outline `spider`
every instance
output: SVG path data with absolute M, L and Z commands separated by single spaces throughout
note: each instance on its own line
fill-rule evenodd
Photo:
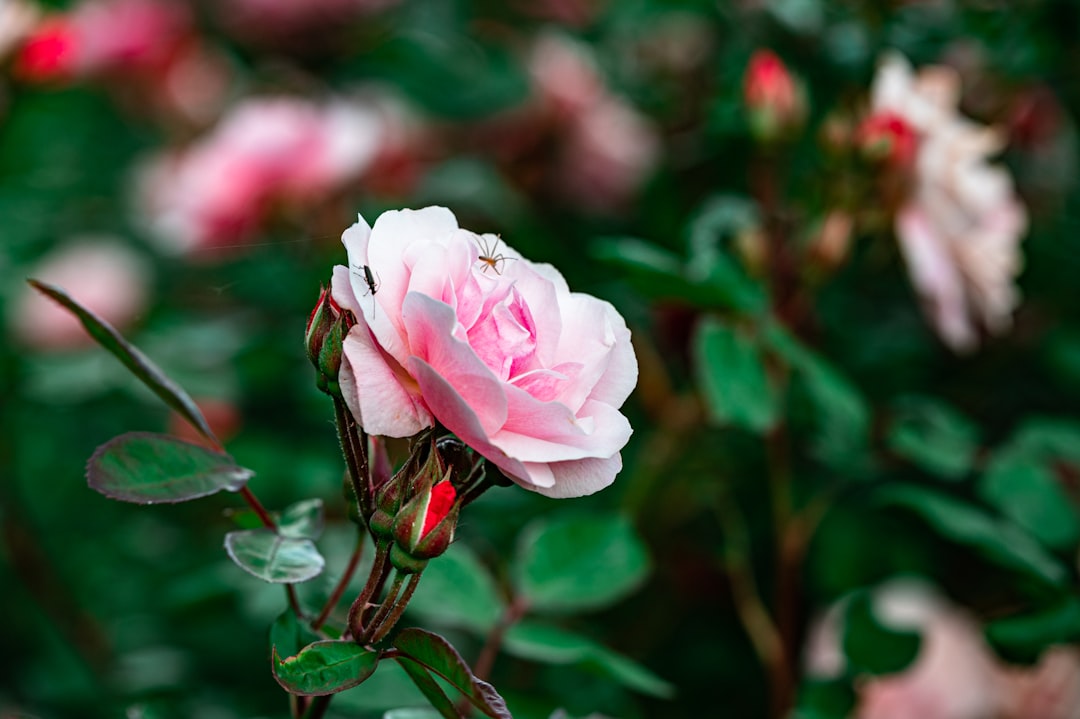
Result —
M 493 243 L 488 241 L 487 236 L 480 236 L 480 251 L 477 260 L 485 265 L 481 272 L 486 272 L 489 267 L 494 270 L 497 274 L 501 275 L 499 264 L 508 260 L 512 260 L 517 258 L 508 257 L 501 253 L 496 253 L 499 241 L 497 236 Z

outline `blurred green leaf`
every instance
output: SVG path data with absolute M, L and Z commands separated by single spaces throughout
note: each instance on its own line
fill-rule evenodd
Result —
M 757 433 L 765 433 L 775 425 L 779 412 L 777 392 L 770 382 L 766 368 L 764 355 L 754 338 L 714 317 L 707 317 L 699 325 L 693 342 L 696 372 L 709 415 L 718 424 L 731 425 Z
M 925 397 L 909 397 L 898 401 L 894 407 L 894 416 L 887 435 L 888 444 L 893 451 L 931 473 L 947 479 L 960 479 L 970 471 L 978 449 L 978 431 L 974 424 L 958 412 L 941 401 Z
M 278 530 L 281 535 L 288 538 L 316 540 L 322 534 L 324 523 L 323 499 L 314 498 L 295 503 L 287 508 L 281 515 L 278 522 Z
M 282 687 L 291 693 L 304 696 L 319 696 L 337 693 L 359 685 L 375 671 L 379 658 L 379 653 L 351 641 L 325 640 L 310 644 L 302 649 L 297 655 L 283 659 L 274 650 L 272 664 L 274 677 Z
M 75 315 L 94 339 L 104 348 L 115 356 L 137 377 L 171 408 L 181 415 L 204 436 L 217 444 L 217 440 L 201 412 L 187 393 L 164 373 L 137 348 L 126 341 L 115 328 L 83 307 L 64 292 L 61 288 L 35 280 L 27 280 L 31 286 L 54 300 Z
M 417 614 L 432 622 L 452 626 L 460 626 L 482 634 L 491 630 L 498 621 L 503 612 L 503 604 L 493 579 L 487 569 L 464 543 L 458 542 L 451 545 L 447 552 L 430 562 L 424 572 L 423 577 L 408 605 L 408 610 Z
M 1074 546 L 1080 538 L 1080 517 L 1075 506 L 1050 469 L 1021 454 L 1008 453 L 994 458 L 978 485 L 980 496 L 1048 546 L 1055 549 L 1066 549 Z
M 768 346 L 789 364 L 796 378 L 804 387 L 813 410 L 814 422 L 816 427 L 815 452 L 824 461 L 836 466 L 851 466 L 864 457 L 868 449 L 870 421 L 870 410 L 864 398 L 855 386 L 821 357 L 802 345 L 788 330 L 773 321 L 767 326 L 763 339 Z
M 1006 444 L 994 453 L 986 471 L 977 485 L 980 496 L 1054 550 L 1073 548 L 1080 539 L 1080 516 L 1075 499 L 1071 497 L 1064 487 L 1065 476 L 1058 474 L 1071 471 L 1080 478 L 1080 425 L 1068 421 L 1037 419 L 1026 422 Z
M 651 567 L 646 548 L 628 519 L 614 514 L 591 514 L 586 516 L 565 516 L 539 520 L 531 524 L 522 532 L 513 569 L 515 586 L 532 610 L 558 612 L 594 609 L 609 605 L 636 589 L 645 579 Z
M 523 101 L 529 93 L 529 83 L 524 70 L 510 52 L 495 46 L 479 42 L 463 32 L 455 32 L 452 28 L 440 27 L 438 33 L 417 29 L 398 34 L 369 54 L 366 60 L 375 66 L 375 72 L 393 77 L 404 92 L 434 114 L 449 118 L 462 119 L 476 118 L 494 113 Z
M 856 695 L 851 683 L 846 677 L 835 680 L 824 680 L 804 679 L 799 688 L 799 694 L 793 719 L 845 719 L 852 715 L 856 702 Z
M 671 698 L 675 693 L 675 687 L 646 668 L 624 656 L 613 651 L 590 639 L 558 627 L 526 620 L 513 625 L 505 634 L 503 647 L 506 652 L 518 657 L 544 663 L 559 664 L 572 664 L 585 663 L 593 665 L 604 674 L 630 689 L 659 698 Z
M 500 719 L 510 719 L 510 715 L 502 698 L 491 685 L 475 677 L 471 670 L 455 649 L 442 636 L 417 628 L 409 628 L 400 632 L 394 640 L 393 645 L 408 659 L 412 660 L 443 679 L 460 692 L 478 709 L 488 716 Z
M 1048 553 L 1029 535 L 1015 525 L 992 516 L 980 509 L 943 494 L 919 487 L 898 485 L 883 488 L 876 493 L 876 500 L 879 504 L 904 508 L 916 513 L 943 538 L 971 548 L 992 562 L 1010 569 L 1014 569 L 1054 586 L 1062 585 L 1068 575 L 1066 569 L 1057 559 Z
M 986 627 L 987 638 L 1000 651 L 1004 651 L 1012 658 L 1033 662 L 1049 645 L 1080 642 L 1080 598 L 1068 596 L 1056 604 L 1033 612 L 992 621 Z
M 282 536 L 267 528 L 228 532 L 225 538 L 225 548 L 231 559 L 244 570 L 264 581 L 272 583 L 296 583 L 310 580 L 322 572 L 325 562 L 314 543 L 309 539 Z
M 229 455 L 166 435 L 138 432 L 133 432 L 114 438 L 97 449 L 87 463 L 87 476 L 90 487 L 109 498 L 140 504 L 171 503 L 188 501 L 224 490 L 236 492 L 241 489 L 254 474 L 251 470 L 238 466 Z
M 382 719 L 435 719 L 441 716 L 451 719 L 455 719 L 459 716 L 456 713 L 448 715 L 440 712 L 434 709 L 422 708 L 401 708 L 385 712 Z
M 845 608 L 843 627 L 842 648 L 854 673 L 887 674 L 903 671 L 918 655 L 921 644 L 921 638 L 918 632 L 893 629 L 883 624 L 875 615 L 873 596 L 870 592 L 863 591 L 850 598 Z
M 690 255 L 686 273 L 691 281 L 713 288 L 724 300 L 723 305 L 749 313 L 759 313 L 767 307 L 768 297 L 762 284 L 746 274 L 736 257 L 736 243 L 740 237 L 760 234 L 760 219 L 756 204 L 747 198 L 733 195 L 719 195 L 708 200 L 691 222 L 689 241 Z

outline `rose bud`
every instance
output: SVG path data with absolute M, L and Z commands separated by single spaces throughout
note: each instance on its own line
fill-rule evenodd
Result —
M 758 50 L 751 58 L 744 77 L 744 101 L 748 112 L 751 132 L 755 137 L 764 142 L 772 142 L 794 134 L 802 125 L 807 110 L 805 93 L 800 83 L 794 79 L 778 56 L 767 50 Z
M 856 134 L 856 144 L 864 157 L 873 162 L 881 162 L 895 169 L 903 170 L 911 167 L 914 161 L 918 143 L 915 131 L 900 115 L 888 111 L 873 113 L 861 123 Z
M 401 572 L 420 572 L 429 560 L 444 553 L 453 539 L 460 509 L 456 491 L 449 479 L 449 470 L 446 478 L 416 496 L 402 507 L 398 514 L 393 527 L 395 543 L 390 556 L 391 563 Z
M 343 339 L 355 322 L 350 313 L 342 311 L 332 297 L 328 289 L 324 287 L 317 304 L 309 317 L 305 334 L 305 342 L 307 354 L 317 371 L 317 385 L 320 390 L 330 395 L 340 395 L 340 389 L 338 385 L 338 375 L 341 365 Z

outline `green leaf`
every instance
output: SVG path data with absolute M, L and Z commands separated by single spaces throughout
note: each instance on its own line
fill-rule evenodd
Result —
M 301 501 L 289 506 L 282 514 L 278 522 L 279 533 L 284 537 L 315 540 L 321 535 L 324 524 L 324 511 L 322 499 L 315 498 Z
M 510 719 L 510 714 L 503 699 L 491 685 L 475 677 L 471 670 L 455 649 L 442 636 L 417 628 L 409 628 L 400 632 L 394 640 L 393 645 L 405 656 L 443 679 L 460 692 L 478 709 L 488 716 L 498 719 Z
M 171 436 L 141 432 L 133 432 L 119 436 L 99 447 L 87 462 L 87 478 L 90 487 L 109 498 L 141 504 L 177 503 L 213 494 L 222 490 L 239 491 L 254 474 L 251 470 L 238 466 L 230 456 Z
M 765 367 L 763 354 L 755 339 L 713 317 L 707 317 L 699 326 L 694 339 L 694 352 L 696 373 L 711 419 L 722 425 L 728 424 L 758 433 L 764 433 L 774 426 L 778 418 L 778 399 L 776 391 L 770 382 Z
M 971 548 L 989 560 L 1001 566 L 1019 571 L 1054 586 L 1060 586 L 1068 576 L 1065 567 L 1022 530 L 1013 524 L 994 517 L 978 508 L 937 492 L 914 486 L 890 486 L 877 492 L 876 500 L 879 504 L 904 508 L 916 513 L 943 538 Z
M 531 621 L 524 621 L 514 625 L 508 629 L 504 638 L 503 648 L 507 653 L 529 660 L 552 664 L 586 664 L 594 666 L 603 674 L 631 689 L 658 698 L 669 698 L 675 695 L 675 687 L 632 660 L 588 638 L 558 627 Z
M 47 283 L 30 279 L 29 284 L 63 306 L 77 317 L 94 340 L 115 356 L 138 378 L 171 408 L 182 416 L 198 431 L 216 444 L 220 444 L 201 412 L 187 393 L 163 372 L 135 346 L 128 343 L 115 328 L 83 307 L 58 287 Z
M 747 198 L 731 195 L 721 195 L 709 199 L 690 223 L 690 260 L 687 267 L 687 275 L 691 281 L 708 286 L 724 298 L 722 305 L 756 315 L 767 307 L 767 295 L 761 284 L 746 274 L 734 256 L 734 244 L 740 236 L 761 233 L 761 223 L 756 204 Z
M 307 645 L 295 656 L 281 659 L 275 647 L 272 652 L 272 664 L 274 677 L 282 687 L 291 693 L 306 696 L 319 696 L 337 693 L 359 685 L 375 671 L 379 658 L 378 652 L 366 648 L 352 641 L 324 640 Z
M 446 719 L 458 719 L 459 715 L 454 704 L 431 674 L 423 665 L 404 657 L 395 658 L 407 674 L 428 700 L 437 713 Z
M 972 422 L 945 403 L 927 397 L 911 397 L 899 400 L 894 408 L 894 416 L 887 435 L 887 442 L 894 453 L 911 461 L 928 472 L 946 479 L 960 479 L 970 472 L 978 449 L 978 430 Z
M 987 637 L 995 647 L 1008 653 L 1009 657 L 1033 662 L 1048 646 L 1063 643 L 1074 643 L 1080 640 L 1080 598 L 1067 596 L 1055 605 L 1035 612 L 996 620 L 986 626 Z
M 1080 519 L 1075 506 L 1049 467 L 1019 453 L 1006 453 L 995 457 L 978 484 L 978 490 L 981 497 L 1048 546 L 1055 549 L 1067 549 L 1075 546 L 1080 537 Z
M 273 623 L 270 630 L 270 644 L 273 650 L 277 652 L 279 656 L 286 658 L 296 656 L 302 648 L 320 639 L 305 624 L 299 621 L 295 613 L 290 609 L 282 613 Z
M 870 411 L 863 397 L 852 383 L 822 358 L 804 346 L 785 328 L 774 322 L 766 328 L 763 339 L 773 351 L 788 363 L 797 381 L 804 387 L 812 409 L 813 422 L 816 426 L 815 453 L 822 460 L 836 466 L 850 466 L 865 457 L 869 441 Z
M 843 626 L 842 647 L 851 667 L 856 673 L 887 674 L 900 672 L 912 663 L 918 655 L 921 644 L 921 635 L 916 631 L 892 629 L 883 624 L 875 615 L 871 593 L 863 591 L 850 598 L 846 605 Z
M 225 538 L 225 547 L 230 558 L 244 570 L 265 581 L 273 583 L 299 583 L 313 578 L 322 572 L 325 562 L 314 543 L 310 539 L 282 536 L 267 528 L 228 532 Z
M 1075 500 L 1065 489 L 1065 480 L 1069 473 L 1080 475 L 1080 425 L 1073 422 L 1040 418 L 1026 422 L 1003 448 L 996 451 L 978 486 L 979 495 L 1051 548 L 1065 550 L 1075 547 L 1080 538 L 1080 517 Z
M 503 612 L 504 606 L 493 579 L 487 569 L 464 543 L 451 544 L 447 552 L 430 562 L 424 572 L 423 578 L 408 605 L 408 611 L 414 612 L 429 621 L 450 626 L 460 626 L 484 635 L 495 626 Z
M 384 713 L 382 719 L 435 719 L 440 716 L 447 717 L 447 719 L 458 719 L 459 714 L 455 713 L 449 715 L 432 709 L 424 708 L 415 708 L 407 707 L 398 709 L 391 710 Z
M 579 611 L 607 606 L 630 593 L 644 581 L 650 570 L 650 563 L 645 546 L 627 518 L 613 514 L 592 514 L 587 516 L 566 516 L 542 519 L 531 524 L 522 532 L 519 542 L 514 579 L 519 594 L 535 611 Z

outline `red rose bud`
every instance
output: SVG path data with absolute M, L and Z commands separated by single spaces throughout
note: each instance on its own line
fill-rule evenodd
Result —
M 15 60 L 14 72 L 20 78 L 29 82 L 48 82 L 67 79 L 73 74 L 78 44 L 78 39 L 71 22 L 62 16 L 55 16 L 43 21 L 23 43 Z
M 784 64 L 775 54 L 767 50 L 758 50 L 751 58 L 744 77 L 744 101 L 749 114 L 750 128 L 755 137 L 766 142 L 774 141 L 793 134 L 801 127 L 806 115 L 806 103 L 805 94 L 799 82 L 793 78 Z
M 445 552 L 453 539 L 460 509 L 455 489 L 447 477 L 427 490 L 420 493 L 403 506 L 397 517 L 393 528 L 395 543 L 390 556 L 391 562 L 399 571 L 410 572 L 420 571 L 428 560 Z
M 918 144 L 918 139 L 914 129 L 898 114 L 891 112 L 880 112 L 867 117 L 858 128 L 856 135 L 856 144 L 865 157 L 875 162 L 882 162 L 895 169 L 907 169 L 913 164 Z

